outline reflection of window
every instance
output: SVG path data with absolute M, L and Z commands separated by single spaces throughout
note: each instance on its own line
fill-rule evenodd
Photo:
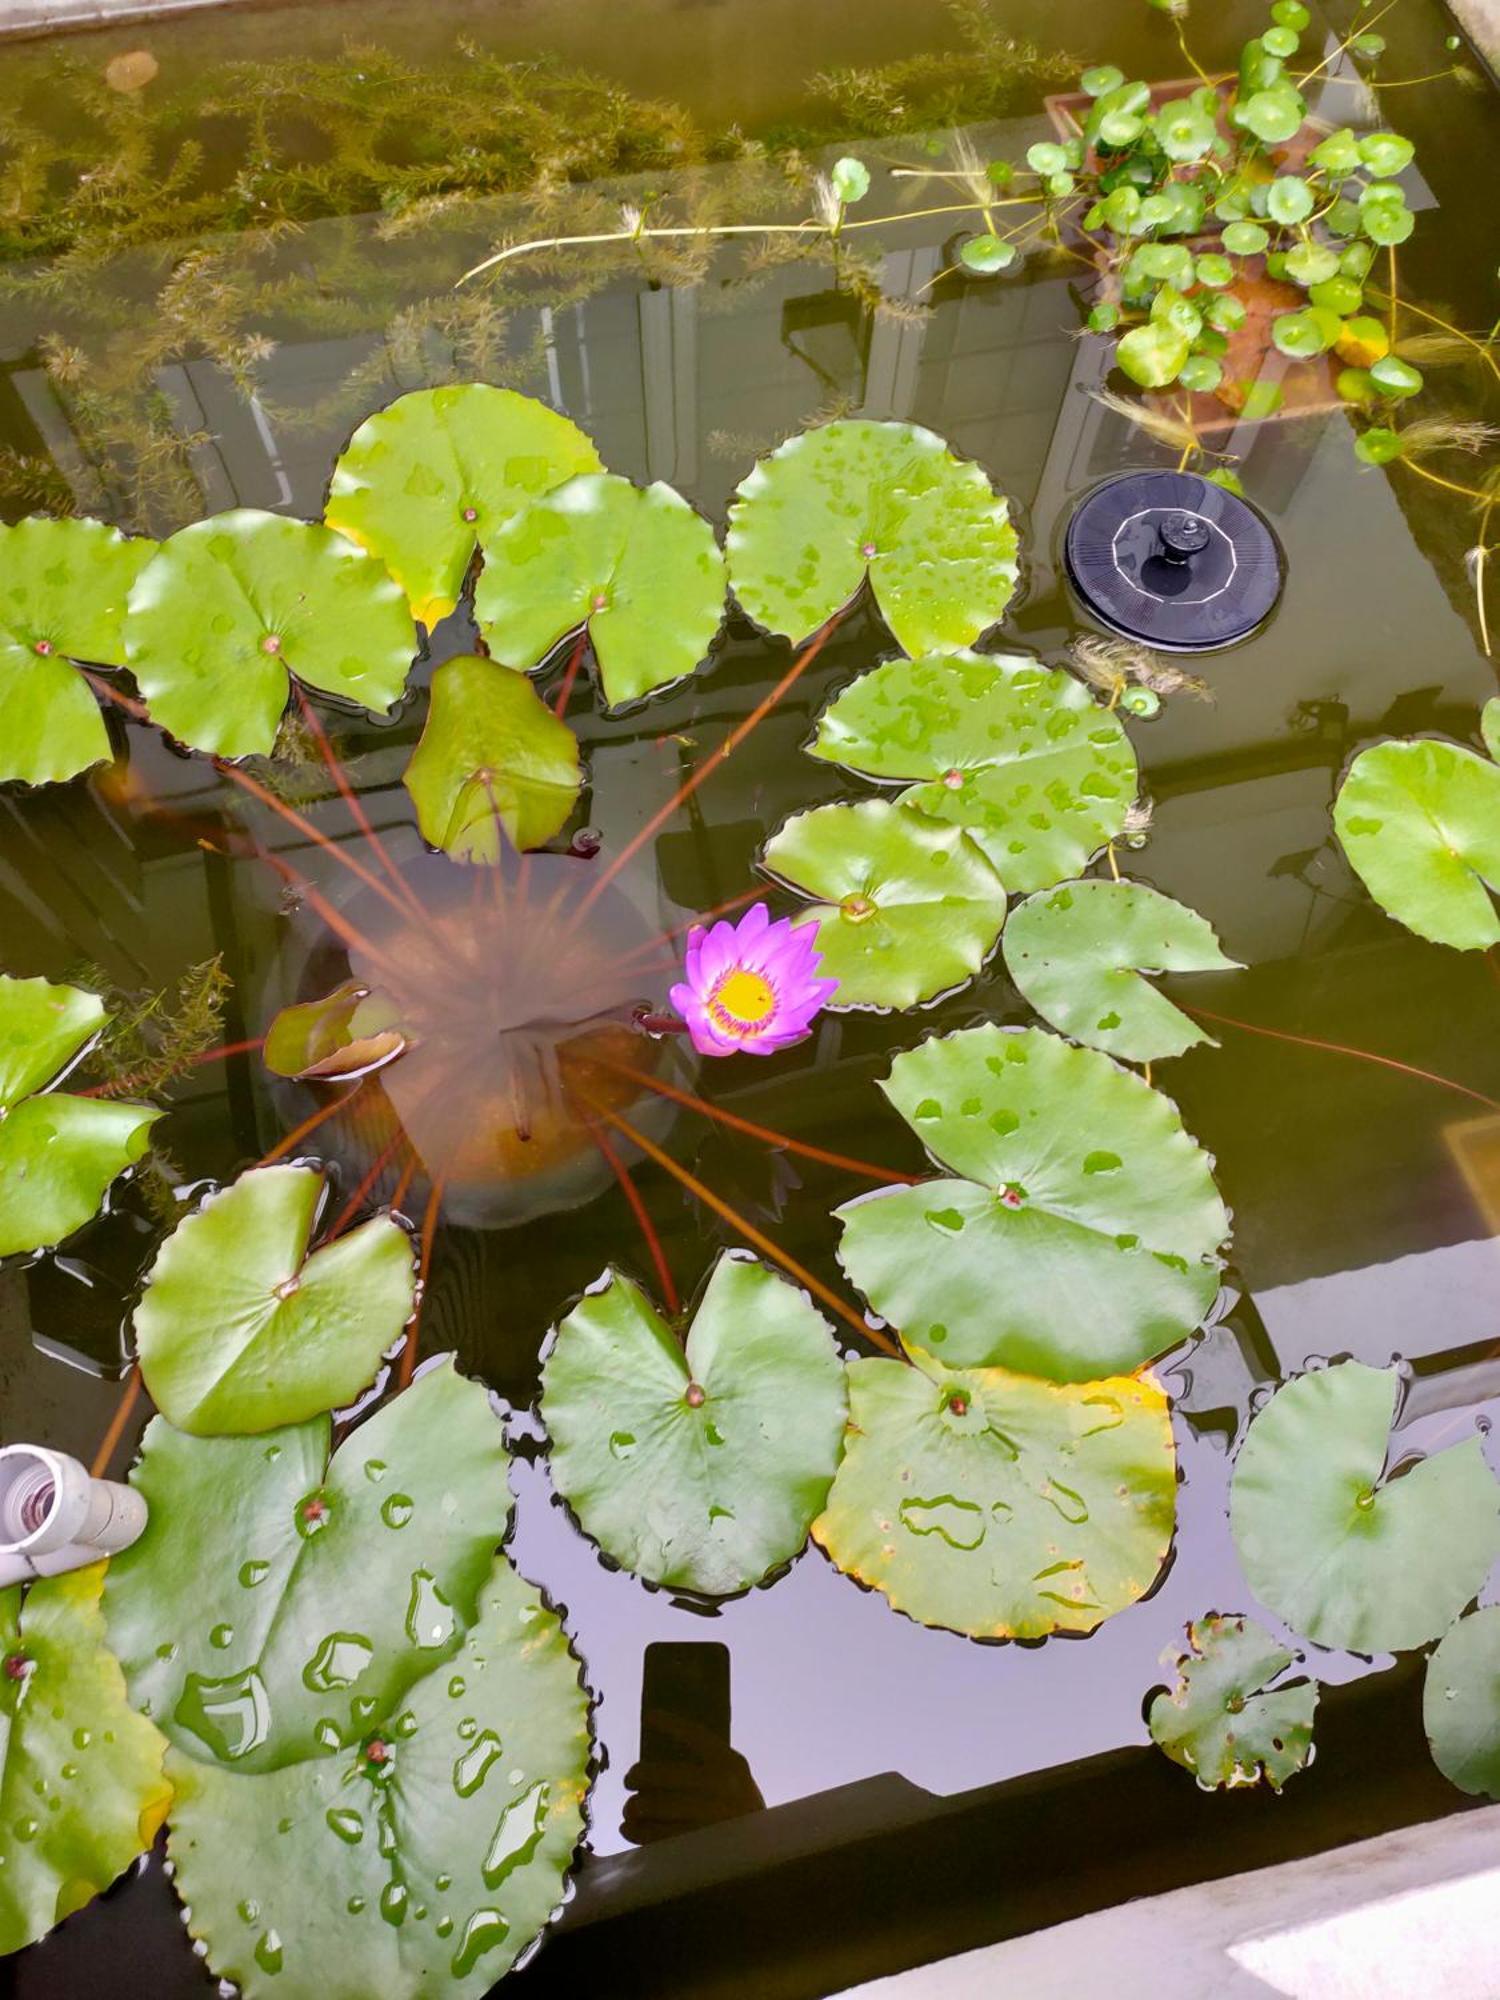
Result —
M 824 386 L 857 406 L 865 402 L 871 337 L 871 318 L 861 302 L 845 290 L 833 289 L 783 300 L 781 312 L 781 343 L 811 369 Z
M 1444 1139 L 1491 1233 L 1500 1235 L 1500 1116 L 1490 1115 L 1444 1126 Z

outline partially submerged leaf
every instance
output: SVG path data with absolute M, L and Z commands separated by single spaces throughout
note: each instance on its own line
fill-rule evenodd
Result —
M 1250 1425 L 1233 1470 L 1230 1515 L 1235 1543 L 1251 1589 L 1279 1617 L 1320 1644 L 1363 1653 L 1412 1649 L 1439 1635 L 1478 1592 L 1500 1550 L 1500 1493 L 1476 1436 L 1424 1459 L 1393 1479 L 1386 1472 L 1399 1385 L 1397 1373 L 1347 1360 L 1285 1383 Z
M 887 662 L 848 685 L 821 717 L 810 753 L 877 779 L 926 780 L 902 795 L 905 802 L 964 827 L 989 856 L 1011 890 L 1033 891 L 1076 873 L 1106 842 L 1122 833 L 1139 784 L 1135 753 L 1116 713 L 1103 707 L 1077 678 L 1024 655 L 959 654 Z
M 884 1092 L 940 1165 L 965 1178 L 928 1180 L 856 1198 L 835 1212 L 844 1232 L 838 1255 L 849 1277 L 906 1342 L 959 1367 L 1000 1366 L 1067 1383 L 1138 1369 L 1199 1326 L 1219 1290 L 1220 1247 L 1230 1230 L 1206 1155 L 1187 1134 L 1171 1101 L 1106 1057 L 1038 1029 L 1006 1029 L 987 1024 L 929 1040 L 895 1058 Z
M 1500 920 L 1492 893 L 1500 888 L 1500 767 L 1453 743 L 1421 739 L 1385 742 L 1357 754 L 1334 802 L 1334 826 L 1350 862 L 1380 907 L 1419 936 L 1457 949 L 1482 950 L 1500 941 Z
M 413 1251 L 409 1235 L 387 1215 L 375 1217 L 314 1252 L 308 1248 L 325 1186 L 323 1173 L 311 1167 L 276 1165 L 249 1170 L 182 1220 L 162 1244 L 132 1319 L 143 1380 L 159 1410 L 178 1429 L 201 1435 L 266 1431 L 351 1402 L 376 1377 L 383 1354 L 396 1342 L 416 1303 Z
M 476 549 L 525 506 L 579 473 L 599 471 L 601 463 L 592 441 L 572 422 L 537 400 L 503 388 L 475 383 L 412 391 L 365 420 L 354 433 L 334 469 L 325 514 L 328 524 L 381 559 L 406 593 L 413 616 L 429 629 L 455 608 Z
M 503 1435 L 485 1391 L 443 1362 L 375 1412 L 329 1458 L 330 1424 L 326 1416 L 261 1436 L 194 1438 L 154 1418 L 132 1477 L 149 1506 L 143 1538 L 111 1562 L 105 1595 L 110 1639 L 124 1666 L 133 1703 L 190 1755 L 258 1773 L 359 1743 L 418 1678 L 459 1647 L 511 1510 Z
M 582 782 L 578 742 L 570 729 L 549 710 L 525 675 L 476 656 L 447 660 L 433 675 L 429 710 L 422 734 L 402 780 L 414 802 L 423 838 L 459 861 L 496 865 L 502 856 L 502 832 L 518 850 L 538 847 L 558 833 L 572 814 Z
M 1223 954 L 1210 924 L 1202 916 L 1145 884 L 1101 879 L 1072 881 L 1032 896 L 1011 915 L 1003 946 L 1007 968 L 1019 991 L 1048 1023 L 1075 1040 L 1126 1061 L 1150 1062 L 1175 1056 L 1210 1037 L 1142 977 L 1143 972 L 1234 970 L 1238 966 Z
M 1481 731 L 1486 750 L 1493 761 L 1500 763 L 1500 697 L 1494 697 L 1486 702 L 1481 711 Z
M 1192 1773 L 1204 1789 L 1252 1786 L 1265 1779 L 1275 1791 L 1309 1762 L 1318 1683 L 1307 1678 L 1272 1686 L 1297 1657 L 1247 1616 L 1212 1613 L 1188 1626 L 1186 1649 L 1173 1661 L 1176 1683 L 1156 1696 L 1147 1715 L 1152 1738 L 1166 1755 Z
M 724 615 L 724 563 L 710 525 L 671 487 L 659 481 L 644 490 L 613 474 L 584 474 L 512 517 L 484 546 L 485 565 L 475 590 L 475 615 L 490 651 L 511 668 L 529 669 L 539 664 L 567 634 L 587 628 L 608 705 L 630 704 L 693 672 L 706 657 Z
M 262 1049 L 264 1063 L 275 1074 L 291 1078 L 352 1078 L 378 1069 L 404 1052 L 409 1040 L 397 1018 L 397 1010 L 389 997 L 350 979 L 321 999 L 294 1003 L 280 1010 L 273 1020 Z
M 0 1593 L 0 1770 L 3 1774 L 3 1811 L 0 1815 L 0 1953 L 9 1954 L 38 1939 L 112 1882 L 154 1840 L 172 1792 L 162 1770 L 165 1742 L 151 1723 L 129 1708 L 121 1667 L 106 1649 L 99 1603 L 105 1567 L 100 1563 L 66 1574 Z
M 390 710 L 402 692 L 418 641 L 400 590 L 382 565 L 330 528 L 244 507 L 194 523 L 170 537 L 141 572 L 130 594 L 126 635 L 128 660 L 154 721 L 190 747 L 231 757 L 271 754 L 289 691 L 289 673 L 313 688 L 381 713 Z
M 512 1967 L 555 1913 L 580 1838 L 592 1747 L 587 1694 L 557 1615 L 501 1555 L 480 1592 L 476 1618 L 457 1654 L 415 1682 L 388 1728 L 372 1730 L 336 1755 L 249 1777 L 171 1752 L 167 1763 L 175 1788 L 168 1847 L 192 1932 L 205 1942 L 210 1969 L 253 2000 L 478 2000 Z
M 802 432 L 761 460 L 741 484 L 732 505 L 726 544 L 732 588 L 741 608 L 761 626 L 799 642 L 850 601 L 867 578 L 881 614 L 904 652 L 964 649 L 1002 616 L 1017 581 L 1017 537 L 1005 504 L 978 465 L 956 458 L 939 436 L 914 424 L 842 420 Z
M 1424 1725 L 1434 1760 L 1445 1777 L 1462 1791 L 1500 1800 L 1500 1604 L 1480 1608 L 1459 1619 L 1446 1633 L 1428 1661 L 1423 1700 Z
M 1062 1387 L 999 1369 L 949 1370 L 918 1349 L 910 1365 L 881 1358 L 849 1362 L 850 1419 L 844 1457 L 813 1535 L 838 1568 L 884 1594 L 893 1607 L 921 1622 L 988 1639 L 1038 1638 L 1054 1631 L 1085 1633 L 1146 1594 L 1170 1548 L 1175 1519 L 1176 1465 L 1167 1398 L 1151 1377 L 1121 1377 Z
M 150 1130 L 162 1113 L 153 1106 L 65 1094 L 57 1090 L 32 1094 L 79 1053 L 104 1022 L 104 1008 L 97 996 L 74 987 L 0 974 L 0 1257 L 54 1245 L 96 1215 L 110 1182 L 148 1151 Z
M 0 685 L 4 692 L 5 729 L 0 739 L 0 780 L 42 784 L 65 780 L 110 756 L 109 738 L 94 695 L 71 661 L 113 666 L 124 664 L 124 612 L 131 585 L 157 546 L 147 538 L 128 539 L 96 519 L 31 517 L 0 528 Z
M 826 1004 L 829 1009 L 910 1007 L 956 989 L 977 972 L 993 949 L 1005 919 L 1006 887 L 981 850 L 959 829 L 897 804 L 866 800 L 854 805 L 833 804 L 792 816 L 767 844 L 761 863 L 770 874 L 818 902 L 802 921 L 817 923 L 822 976 L 838 979 L 838 990 Z
M 651 1583 L 707 1595 L 724 1595 L 750 1587 L 796 1555 L 825 1499 L 838 1459 L 847 1409 L 842 1365 L 826 1322 L 806 1295 L 763 1264 L 726 1252 L 715 1267 L 682 1346 L 639 1287 L 615 1270 L 562 1321 L 544 1360 L 540 1409 L 551 1443 L 549 1462 L 553 1483 L 605 1555 Z

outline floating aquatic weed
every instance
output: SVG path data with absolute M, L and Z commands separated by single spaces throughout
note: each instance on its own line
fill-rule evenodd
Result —
M 839 987 L 839 980 L 817 976 L 822 962 L 817 929 L 795 927 L 790 919 L 771 920 L 766 904 L 756 903 L 735 924 L 722 920 L 707 929 L 695 926 L 689 933 L 682 980 L 672 986 L 669 998 L 686 1023 L 693 1045 L 701 1054 L 719 1056 L 741 1053 L 769 1055 L 806 1037 L 814 1018 Z
M 835 1473 L 846 1416 L 843 1370 L 827 1323 L 805 1294 L 759 1262 L 726 1252 L 715 1266 L 682 1344 L 638 1287 L 615 1270 L 562 1320 L 543 1358 L 540 1413 L 550 1439 L 549 1466 L 553 1484 L 606 1555 L 651 1583 L 712 1596 L 746 1589 L 798 1554 Z
M 1211 1613 L 1187 1626 L 1187 1647 L 1163 1659 L 1176 1673 L 1175 1685 L 1158 1693 L 1147 1714 L 1152 1738 L 1167 1755 L 1193 1774 L 1203 1789 L 1244 1787 L 1265 1780 L 1276 1791 L 1311 1758 L 1313 1719 L 1319 1696 L 1318 1682 L 1304 1678 L 1287 1681 L 1282 1678 L 1298 1657 L 1245 1616 Z
M 100 997 L 76 987 L 0 974 L 0 1257 L 56 1244 L 95 1216 L 111 1182 L 147 1152 L 151 1129 L 162 1114 L 156 1107 L 71 1094 L 44 1087 L 99 1034 L 107 1017 Z

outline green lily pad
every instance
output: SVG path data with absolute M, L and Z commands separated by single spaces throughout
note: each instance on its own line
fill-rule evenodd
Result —
M 1263 1778 L 1277 1791 L 1309 1761 L 1319 1688 L 1316 1681 L 1304 1679 L 1271 1687 L 1297 1657 L 1247 1617 L 1211 1613 L 1188 1627 L 1188 1647 L 1174 1660 L 1175 1686 L 1158 1694 L 1147 1713 L 1151 1736 L 1168 1757 L 1194 1774 L 1203 1789 L 1256 1785 Z
M 104 1646 L 104 1622 L 98 1607 L 105 1565 L 96 1565 L 0 1594 L 0 1774 L 0 1953 L 10 1954 L 41 1937 L 114 1881 L 153 1842 L 172 1794 L 162 1768 L 166 1744 L 152 1724 L 129 1708 L 121 1668 Z
M 983 1025 L 927 1041 L 897 1056 L 882 1089 L 940 1166 L 963 1178 L 929 1180 L 857 1198 L 835 1212 L 844 1230 L 839 1256 L 848 1277 L 904 1339 L 958 1366 L 1000 1366 L 1066 1383 L 1134 1371 L 1198 1327 L 1216 1296 L 1228 1217 L 1213 1183 L 1210 1159 L 1187 1134 L 1171 1101 L 1105 1056 L 1040 1030 Z
M 820 718 L 811 754 L 878 779 L 926 780 L 903 794 L 903 802 L 964 827 L 987 854 L 1011 890 L 1033 891 L 1077 873 L 1106 842 L 1122 833 L 1139 785 L 1134 751 L 1117 715 L 1103 707 L 1078 679 L 1023 655 L 959 654 L 912 661 L 893 660 L 854 680 Z
M 743 611 L 761 626 L 799 642 L 848 603 L 867 579 L 882 617 L 907 654 L 963 649 L 1001 618 L 1015 587 L 1017 538 L 1005 504 L 978 465 L 957 459 L 939 436 L 916 425 L 843 419 L 802 432 L 761 461 L 741 484 L 731 507 L 726 545 L 732 589 Z
M 399 1337 L 416 1303 L 414 1261 L 410 1236 L 389 1216 L 378 1216 L 309 1254 L 309 1243 L 326 1187 L 323 1172 L 306 1166 L 276 1165 L 247 1171 L 182 1220 L 164 1242 L 149 1273 L 133 1322 L 143 1380 L 159 1410 L 176 1428 L 199 1436 L 266 1431 L 349 1403 L 375 1379 L 383 1355 Z
M 804 1293 L 752 1258 L 726 1252 L 716 1265 L 682 1345 L 639 1287 L 615 1270 L 561 1322 L 543 1364 L 540 1412 L 549 1436 L 552 1480 L 586 1532 L 612 1560 L 651 1583 L 714 1597 L 755 1585 L 799 1552 L 835 1474 L 847 1411 L 843 1367 L 826 1322 Z
M 850 1418 L 843 1459 L 813 1535 L 839 1569 L 886 1596 L 892 1607 L 920 1622 L 987 1639 L 1037 1639 L 1055 1631 L 1088 1633 L 1150 1589 L 1170 1548 L 1175 1519 L 1176 1465 L 1167 1398 L 1150 1377 L 1112 1378 L 1064 1388 L 998 1368 L 950 1370 L 917 1349 L 911 1365 L 880 1358 L 848 1363 Z
M 962 830 L 901 805 L 866 801 L 825 806 L 791 817 L 765 847 L 761 865 L 778 880 L 818 901 L 799 921 L 817 924 L 822 976 L 839 979 L 829 1009 L 907 1008 L 959 988 L 981 968 L 999 937 L 1006 910 L 1006 887 L 982 851 Z
M 483 543 L 485 565 L 475 590 L 475 616 L 490 651 L 512 668 L 529 669 L 540 663 L 565 636 L 586 627 L 608 704 L 630 704 L 693 672 L 706 657 L 723 618 L 726 586 L 723 559 L 709 524 L 671 487 L 659 481 L 644 490 L 615 474 L 583 474 L 513 516 Z
M 1231 1490 L 1230 1524 L 1245 1573 L 1254 1594 L 1288 1624 L 1324 1645 L 1364 1653 L 1412 1649 L 1441 1634 L 1480 1589 L 1500 1549 L 1500 1490 L 1485 1463 L 1478 1437 L 1430 1456 L 1393 1479 L 1385 1476 L 1398 1391 L 1397 1374 L 1348 1360 L 1286 1383 L 1252 1422 L 1236 1459 Z
M 1123 372 L 1137 385 L 1151 389 L 1163 387 L 1175 381 L 1190 352 L 1190 335 L 1164 320 L 1151 320 L 1133 327 L 1122 336 L 1116 348 L 1116 359 Z
M 331 1426 L 326 1416 L 261 1436 L 193 1438 L 154 1418 L 132 1477 L 151 1509 L 145 1535 L 111 1563 L 105 1596 L 110 1638 L 126 1672 L 133 1703 L 192 1757 L 217 1759 L 242 1771 L 267 1771 L 357 1743 L 417 1679 L 457 1649 L 511 1512 L 502 1431 L 484 1390 L 443 1362 L 379 1409 L 329 1457 Z
M 480 1593 L 475 1621 L 454 1659 L 416 1681 L 390 1727 L 333 1756 L 250 1777 L 171 1752 L 167 1764 L 176 1789 L 167 1846 L 193 1933 L 207 1945 L 207 1965 L 252 2000 L 479 2000 L 516 1962 L 555 1914 L 582 1830 L 591 1752 L 587 1695 L 558 1617 L 501 1556 Z
M 1004 943 L 1006 966 L 1016 986 L 1045 1021 L 1073 1039 L 1123 1060 L 1149 1062 L 1175 1056 L 1212 1038 L 1147 982 L 1142 973 L 1238 970 L 1223 953 L 1210 924 L 1201 915 L 1142 883 L 1099 879 L 1073 881 L 1032 896 L 1011 915 Z
M 77 1055 L 102 1027 L 106 1011 L 97 996 L 74 987 L 0 974 L 0 1257 L 55 1245 L 96 1215 L 110 1182 L 147 1152 L 151 1127 L 162 1114 L 156 1107 L 49 1091 L 33 1094 Z
M 1428 1661 L 1423 1700 L 1424 1725 L 1434 1759 L 1444 1776 L 1464 1792 L 1500 1799 L 1500 1606 L 1490 1604 L 1459 1619 L 1444 1636 Z
M 1500 764 L 1500 697 L 1493 697 L 1484 704 L 1480 716 L 1481 737 L 1490 759 Z
M 109 739 L 95 696 L 71 661 L 116 667 L 124 662 L 124 612 L 131 585 L 158 545 L 146 538 L 129 539 L 97 520 L 30 518 L 0 528 L 0 682 L 6 725 L 0 748 L 0 780 L 40 784 L 63 781 L 110 757 Z
M 1334 826 L 1348 859 L 1376 902 L 1392 917 L 1424 938 L 1459 949 L 1482 950 L 1500 941 L 1500 922 L 1491 892 L 1500 888 L 1500 767 L 1467 749 L 1445 741 L 1391 741 L 1361 751 L 1354 759 L 1333 805 Z
M 423 838 L 459 861 L 497 866 L 503 853 L 502 832 L 518 850 L 540 846 L 559 832 L 572 814 L 582 783 L 578 739 L 549 709 L 523 674 L 475 656 L 447 661 L 433 674 L 429 709 L 422 735 L 402 779 L 414 802 Z
M 126 635 L 128 660 L 154 721 L 190 747 L 231 757 L 271 753 L 289 691 L 289 675 L 323 692 L 384 713 L 400 698 L 418 641 L 400 590 L 381 565 L 329 528 L 245 507 L 194 523 L 170 537 L 141 572 L 130 594 Z
M 572 422 L 533 398 L 485 384 L 464 384 L 410 392 L 361 423 L 335 466 L 325 511 L 326 523 L 378 557 L 407 594 L 413 616 L 429 629 L 455 608 L 476 549 L 528 504 L 576 475 L 602 469 L 593 442 Z
M 289 1005 L 275 1015 L 261 1051 L 266 1067 L 275 1074 L 291 1078 L 346 1078 L 367 1074 L 400 1056 L 409 1045 L 390 998 L 350 979 L 323 998 Z

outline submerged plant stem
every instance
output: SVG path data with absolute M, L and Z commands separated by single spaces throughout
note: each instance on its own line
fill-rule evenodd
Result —
M 347 945 L 356 948 L 389 971 L 396 970 L 388 954 L 382 952 L 354 925 L 346 918 L 304 877 L 277 856 L 262 848 L 259 852 L 262 859 L 298 894 L 303 897 L 328 926 Z
M 344 1094 L 321 1106 L 295 1127 L 262 1156 L 259 1165 L 270 1165 L 292 1152 L 301 1142 L 353 1099 L 362 1085 L 356 1084 L 355 1089 Z
M 90 1465 L 90 1477 L 97 1479 L 106 1475 L 120 1441 L 140 1396 L 142 1382 L 138 1365 L 132 1364 L 124 1383 L 121 1396 L 110 1422 Z
M 1436 1073 L 1375 1052 L 1242 1020 L 1180 1003 L 1192 1017 L 1254 1034 L 1301 1046 L 1344 1055 L 1384 1067 L 1408 1076 L 1433 1083 L 1464 1096 L 1500 1113 L 1500 1102 L 1468 1086 Z
M 425 911 L 376 832 L 336 753 L 319 717 L 301 685 L 294 681 L 293 686 L 302 720 L 313 737 L 325 766 L 356 823 L 366 838 L 390 881 L 413 915 L 425 924 L 427 920 Z
M 381 1151 L 355 1188 L 324 1237 L 323 1242 L 330 1242 L 340 1235 L 359 1211 L 405 1139 L 405 1132 L 400 1128 Z
M 588 640 L 587 623 L 579 629 L 579 634 L 566 668 L 553 705 L 553 714 L 559 720 L 563 719 L 582 663 Z
M 601 1126 L 590 1116 L 585 1121 L 596 1146 L 613 1173 L 639 1227 L 654 1266 L 662 1297 L 668 1311 L 674 1314 L 680 1310 L 680 1300 L 661 1240 L 625 1163 Z
M 856 1332 L 894 1358 L 904 1358 L 898 1346 L 883 1331 L 870 1325 L 834 1292 L 656 1144 L 626 1120 L 596 1101 L 585 1098 L 591 1109 L 672 1176 L 697 1199 L 715 1212 L 749 1243 L 778 1264 Z
M 406 900 L 396 894 L 360 861 L 250 775 L 224 760 L 214 760 L 220 773 L 268 808 L 303 837 L 311 841 L 330 855 L 389 905 L 404 920 L 420 910 L 402 884 Z
M 669 951 L 672 941 L 693 928 L 703 926 L 720 917 L 742 908 L 763 896 L 765 892 L 761 885 L 754 886 L 704 911 L 695 914 L 664 930 L 643 945 L 634 948 L 624 955 L 621 964 L 632 964 L 655 953 Z

